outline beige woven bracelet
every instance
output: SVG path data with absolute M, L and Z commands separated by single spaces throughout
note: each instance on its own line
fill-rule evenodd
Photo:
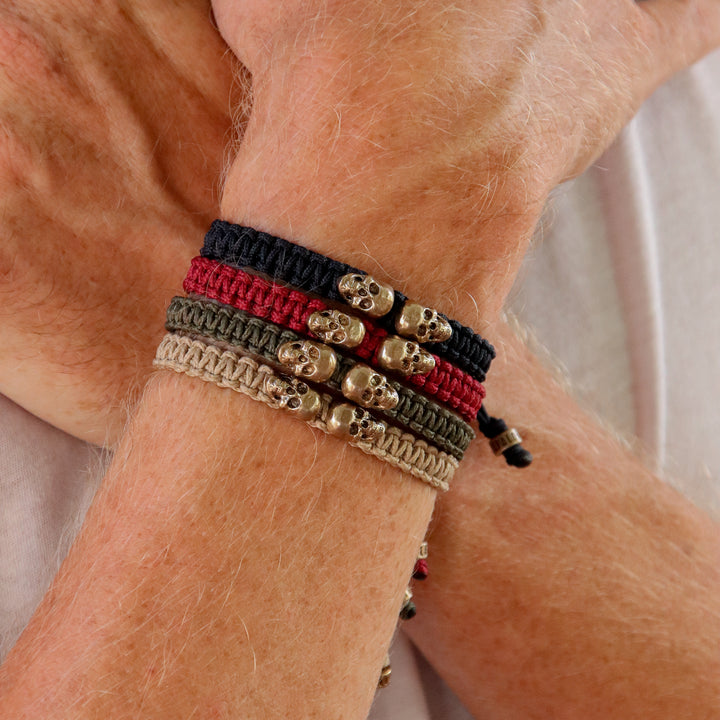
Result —
M 167 333 L 159 345 L 154 362 L 155 367 L 174 370 L 241 393 L 275 408 L 288 408 L 311 425 L 329 434 L 343 434 L 346 439 L 367 454 L 373 455 L 410 474 L 438 490 L 446 491 L 459 462 L 455 458 L 402 430 L 373 420 L 367 411 L 345 403 L 338 404 L 328 395 L 309 390 L 305 384 L 295 379 L 281 377 L 271 368 L 249 357 L 211 345 L 197 339 L 174 333 Z

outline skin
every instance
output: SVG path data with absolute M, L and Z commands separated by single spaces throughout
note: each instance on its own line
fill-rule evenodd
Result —
M 171 9 L 166 2 L 132 3 L 32 2 L 4 3 L 0 11 L 0 212 L 2 216 L 0 251 L 0 310 L 4 337 L 0 353 L 0 390 L 33 413 L 72 434 L 97 443 L 115 444 L 148 374 L 154 348 L 162 335 L 163 309 L 179 286 L 202 233 L 217 212 L 220 175 L 230 131 L 231 58 L 210 22 L 207 2 L 183 2 Z
M 230 168 L 222 205 L 223 216 L 284 235 L 358 265 L 378 264 L 380 275 L 499 339 L 536 396 L 514 395 L 512 376 L 501 359 L 491 382 L 519 418 L 535 416 L 519 403 L 528 403 L 545 422 L 523 430 L 542 462 L 531 492 L 476 445 L 456 478 L 461 490 L 442 499 L 432 540 L 442 575 L 421 596 L 418 639 L 472 710 L 490 717 L 718 717 L 708 637 L 718 637 L 717 531 L 703 516 L 665 488 L 565 400 L 562 422 L 539 411 L 558 399 L 556 388 L 494 319 L 550 187 L 590 163 L 653 86 L 718 42 L 718 4 L 658 2 L 608 5 L 617 31 L 606 33 L 606 8 L 576 4 L 422 4 L 413 15 L 402 5 L 342 3 L 321 14 L 313 3 L 283 3 L 274 16 L 266 3 L 215 3 L 222 34 L 254 75 L 255 105 L 245 140 Z M 290 419 L 195 381 L 164 375 L 150 386 L 78 541 L 50 593 L 0 674 L 0 708 L 10 717 L 36 717 L 274 717 L 365 717 L 415 549 L 433 508 L 433 495 L 420 483 L 393 482 L 394 472 L 330 439 L 318 438 Z M 547 69 L 560 56 L 569 86 L 559 93 Z M 587 607 L 587 597 L 606 598 L 603 633 Z M 18 323 L 18 337 L 35 344 L 38 374 L 56 369 Z M 88 398 L 100 387 L 91 362 L 80 376 Z M 22 275 L 6 272 L 8 296 L 22 297 Z M 577 448 L 587 441 L 604 461 L 595 468 Z M 652 699 L 666 687 L 679 688 L 669 706 Z M 560 605 L 525 598 L 556 598 L 558 585 L 568 589 Z M 465 550 L 479 547 L 487 561 L 478 568 Z M 32 410 L 43 393 L 22 393 L 17 396 Z M 73 256 L 73 267 L 89 269 L 93 254 Z M 480 13 L 493 22 L 475 24 L 469 39 L 461 33 Z M 495 651 L 488 655 L 467 644 L 470 635 Z M 115 392 L 137 385 L 124 370 Z M 338 458 L 354 483 L 338 483 Z M 471 618 L 471 632 L 459 629 L 451 617 Z M 58 303 L 36 302 L 34 311 L 52 313 Z M 577 686 L 564 680 L 583 662 Z M 480 471 L 489 478 L 482 485 L 466 481 Z M 548 654 L 547 645 L 560 638 L 563 650 Z M 648 596 L 639 589 L 647 579 L 657 592 Z M 57 416 L 73 422 L 74 404 Z M 158 251 L 158 277 L 169 271 Z M 4 265 L 12 270 L 17 253 L 9 253 Z M 527 47 L 521 62 L 510 50 Z M 631 637 L 641 616 L 643 635 Z M 267 619 L 293 617 L 279 626 Z
M 429 534 L 431 577 L 415 589 L 419 613 L 404 629 L 460 697 L 474 716 L 482 719 L 671 718 L 720 718 L 719 657 L 720 615 L 716 594 L 720 581 L 720 539 L 717 525 L 657 478 L 622 443 L 582 412 L 510 328 L 498 327 L 493 335 L 499 351 L 490 387 L 507 403 L 502 412 L 531 421 L 520 430 L 536 456 L 531 467 L 516 473 L 491 460 L 486 445 L 473 445 L 460 478 L 438 504 Z
M 368 256 L 410 296 L 421 295 L 476 328 L 497 317 L 551 188 L 584 170 L 606 147 L 648 94 L 673 72 L 715 47 L 720 31 L 720 11 L 716 2 L 661 3 L 615 0 L 606 3 L 463 0 L 454 2 L 336 2 L 322 10 L 313 2 L 275 3 L 285 22 L 276 29 L 272 4 L 251 1 L 214 3 L 219 30 L 254 75 L 255 103 L 246 140 L 228 174 L 222 210 L 232 220 L 264 223 L 266 230 L 296 237 L 320 251 L 338 250 L 357 263 Z M 431 284 L 420 274 L 405 271 L 408 248 L 421 263 L 434 266 Z M 313 189 L 294 181 L 313 166 Z M 361 248 L 354 237 L 358 225 L 373 239 Z M 414 243 L 429 232 L 442 237 L 442 242 Z M 441 251 L 442 263 L 432 262 L 430 256 Z M 253 186 L 251 178 L 268 178 Z

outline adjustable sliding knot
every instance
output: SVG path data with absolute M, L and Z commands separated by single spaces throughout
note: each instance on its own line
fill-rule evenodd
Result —
M 482 434 L 491 441 L 491 447 L 496 455 L 501 454 L 505 457 L 506 463 L 511 466 L 521 468 L 528 467 L 532 463 L 533 455 L 522 446 L 522 440 L 519 434 L 514 428 L 510 429 L 503 419 L 490 416 L 484 406 L 479 409 L 477 417 L 479 428 Z

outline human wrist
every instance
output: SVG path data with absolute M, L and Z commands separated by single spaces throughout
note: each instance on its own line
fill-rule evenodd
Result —
M 409 295 L 435 305 L 474 327 L 498 314 L 550 189 L 516 162 L 503 160 L 504 147 L 458 135 L 452 138 L 427 128 L 427 107 L 412 113 L 408 108 L 422 104 L 411 96 L 374 108 L 361 97 L 351 108 L 338 109 L 333 88 L 324 94 L 317 79 L 311 91 L 291 82 L 292 92 L 282 93 L 261 79 L 250 125 L 238 156 L 229 173 L 221 205 L 221 215 L 232 222 L 258 227 L 383 276 Z M 521 150 L 508 147 L 509 158 Z

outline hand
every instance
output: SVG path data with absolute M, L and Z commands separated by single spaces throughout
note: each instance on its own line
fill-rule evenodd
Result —
M 545 184 L 552 186 L 582 171 L 605 148 L 644 99 L 671 74 L 693 63 L 720 43 L 720 7 L 715 0 L 696 0 L 680 3 L 670 0 L 590 2 L 586 0 L 531 2 L 527 0 L 451 0 L 372 2 L 361 0 L 326 3 L 297 0 L 274 2 L 251 0 L 214 0 L 213 5 L 220 31 L 257 80 L 268 85 L 280 78 L 291 78 L 335 98 L 339 110 L 356 108 L 367 116 L 378 105 L 399 115 L 412 133 L 418 125 L 439 130 L 434 146 L 448 142 L 448 137 L 474 143 L 477 160 L 488 153 L 507 154 L 500 164 L 541 175 Z M 365 105 L 352 100 L 394 87 L 397 92 Z M 395 141 L 396 146 L 408 139 L 404 135 Z M 434 139 L 426 138 L 429 149 Z
M 155 347 L 162 333 L 164 306 L 179 288 L 190 257 L 195 254 L 208 223 L 217 215 L 219 180 L 231 123 L 228 110 L 232 68 L 226 49 L 209 19 L 209 4 L 203 0 L 134 2 L 52 2 L 21 0 L 0 8 L 0 199 L 2 238 L 0 245 L 0 312 L 3 328 L 0 350 L 0 391 L 39 416 L 82 439 L 113 443 L 124 425 L 127 407 L 148 376 Z
M 720 42 L 720 5 L 716 0 L 574 1 L 539 2 L 495 0 L 360 2 L 270 2 L 215 0 L 213 5 L 221 33 L 253 74 L 256 85 L 256 108 L 244 147 L 230 173 L 223 207 L 236 220 L 262 216 L 274 230 L 293 232 L 301 239 L 367 267 L 369 254 L 390 278 L 402 278 L 411 294 L 427 294 L 427 274 L 432 273 L 438 304 L 459 296 L 454 312 L 474 324 L 494 317 L 511 283 L 550 189 L 582 171 L 599 155 L 650 92 L 670 74 L 694 61 Z M 475 297 L 480 309 L 479 318 L 472 302 L 461 300 L 466 293 Z M 408 256 L 418 270 L 416 279 L 408 276 Z

